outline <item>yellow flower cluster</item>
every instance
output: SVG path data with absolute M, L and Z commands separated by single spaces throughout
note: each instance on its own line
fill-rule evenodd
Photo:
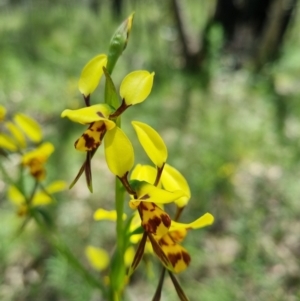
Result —
M 130 107 L 146 100 L 152 89 L 155 73 L 144 70 L 138 70 L 131 72 L 122 80 L 118 94 L 110 74 L 116 61 L 114 54 L 118 53 L 117 58 L 126 46 L 132 22 L 132 15 L 123 24 L 112 39 L 122 35 L 123 41 L 117 51 L 114 47 L 119 43 L 111 42 L 109 54 L 100 54 L 91 59 L 83 68 L 79 81 L 79 90 L 83 96 L 86 107 L 73 110 L 67 109 L 62 112 L 61 117 L 66 117 L 73 121 L 87 126 L 84 132 L 75 142 L 75 149 L 86 153 L 86 159 L 71 185 L 71 188 L 84 172 L 88 188 L 92 191 L 92 181 L 91 160 L 100 145 L 104 142 L 104 152 L 108 168 L 119 180 L 130 197 L 129 207 L 136 212 L 130 217 L 122 216 L 123 208 L 119 208 L 118 198 L 116 198 L 116 210 L 107 211 L 101 208 L 96 211 L 94 216 L 95 220 L 112 220 L 117 222 L 117 233 L 124 237 L 117 237 L 117 247 L 122 248 L 121 260 L 119 255 L 113 258 L 111 277 L 112 285 L 116 291 L 122 290 L 122 268 L 118 269 L 118 264 L 128 265 L 128 259 L 131 255 L 131 262 L 129 266 L 128 277 L 134 272 L 141 260 L 145 250 L 155 253 L 165 268 L 169 270 L 173 282 L 177 291 L 178 285 L 172 273 L 179 273 L 185 270 L 191 261 L 189 253 L 181 244 L 189 230 L 201 228 L 210 225 L 214 222 L 214 218 L 210 213 L 206 213 L 191 223 L 184 224 L 177 221 L 191 197 L 191 193 L 188 183 L 179 171 L 167 163 L 168 153 L 167 148 L 162 138 L 156 130 L 147 124 L 139 121 L 132 121 L 132 125 L 143 149 L 154 165 L 148 165 L 134 164 L 134 149 L 130 140 L 120 126 L 120 116 Z M 107 267 L 108 259 L 104 250 L 89 245 L 86 249 L 86 255 L 91 265 L 98 270 L 102 270 Z M 104 99 L 103 103 L 91 105 L 91 94 L 96 90 L 103 74 L 106 78 Z M 174 204 L 177 208 L 177 213 L 173 221 L 164 208 L 164 204 Z M 127 250 L 132 250 L 132 243 L 139 243 L 135 254 Z M 100 257 L 106 259 L 101 261 Z M 119 254 L 117 249 L 115 254 Z
M 55 181 L 45 187 L 40 186 L 40 182 L 45 179 L 46 175 L 45 165 L 49 157 L 54 152 L 54 146 L 49 142 L 42 142 L 42 131 L 40 126 L 35 120 L 24 114 L 20 113 L 14 114 L 10 120 L 7 116 L 6 108 L 0 105 L 0 124 L 1 128 L 0 135 L 0 148 L 7 156 L 11 153 L 18 153 L 20 156 L 20 166 L 28 169 L 30 175 L 39 185 L 39 190 L 35 190 L 30 199 L 22 192 L 21 189 L 12 183 L 8 188 L 8 198 L 17 208 L 18 215 L 22 216 L 27 215 L 30 207 L 42 206 L 50 204 L 53 201 L 52 194 L 65 189 L 65 182 L 61 181 Z

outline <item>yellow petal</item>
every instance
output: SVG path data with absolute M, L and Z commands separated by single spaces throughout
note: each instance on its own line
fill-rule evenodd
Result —
M 146 203 L 141 202 L 138 208 L 141 217 L 142 223 L 142 225 L 146 232 L 159 236 L 162 236 L 166 234 L 171 224 L 171 220 L 168 214 L 161 209 L 153 203 Z
M 132 124 L 137 134 L 140 143 L 150 159 L 154 164 L 160 168 L 163 166 L 166 161 L 168 154 L 166 146 L 162 138 L 161 137 L 153 128 L 146 124 L 141 122 L 133 121 Z
M 172 266 L 172 271 L 176 273 L 179 273 L 185 270 L 188 266 L 191 260 L 191 258 L 187 250 L 180 245 L 174 242 L 168 234 L 159 240 L 159 244 L 164 252 L 168 258 Z
M 22 132 L 14 123 L 10 122 L 6 122 L 5 125 L 17 142 L 18 144 L 21 148 L 25 148 L 26 146 L 26 141 L 24 136 Z
M 53 202 L 53 200 L 51 196 L 45 192 L 43 191 L 38 191 L 34 196 L 31 203 L 33 207 L 34 206 L 44 206 L 49 204 Z
M 41 128 L 37 122 L 33 119 L 21 113 L 19 113 L 14 116 L 14 120 L 16 123 L 23 131 L 29 139 L 36 143 L 38 143 L 41 141 L 42 137 L 42 132 Z
M 183 196 L 183 192 L 181 191 L 168 192 L 168 191 L 161 189 L 150 184 L 146 182 L 141 182 L 137 184 L 132 182 L 131 181 L 132 188 L 136 191 L 138 199 L 133 201 L 151 202 L 161 204 L 170 203 Z
M 100 271 L 104 270 L 108 265 L 109 263 L 109 256 L 107 252 L 103 249 L 92 246 L 87 246 L 85 249 L 85 254 L 90 264 L 95 270 Z
M 67 109 L 62 112 L 61 115 L 62 118 L 66 117 L 70 119 L 71 121 L 76 122 L 82 124 L 89 124 L 97 121 L 101 121 L 107 120 L 108 117 L 112 110 L 108 105 L 104 104 L 98 104 L 96 105 L 90 106 L 75 110 L 71 110 Z M 114 123 L 113 121 L 109 121 L 107 126 L 109 127 L 109 125 L 114 128 Z
M 17 145 L 16 145 L 14 140 L 10 137 L 4 134 L 0 134 L 0 148 L 2 148 L 6 149 L 10 151 L 17 151 L 18 148 Z
M 11 202 L 18 206 L 20 206 L 25 203 L 25 199 L 24 195 L 20 192 L 18 188 L 14 186 L 10 186 L 8 189 L 8 197 Z
M 57 180 L 46 186 L 46 190 L 49 194 L 53 194 L 64 190 L 67 188 L 67 184 L 66 182 L 61 180 Z
M 110 131 L 106 133 L 104 140 L 105 144 L 105 156 L 107 164 L 111 172 L 115 175 L 122 178 L 125 174 L 131 170 L 134 164 L 134 152 L 133 147 L 130 141 L 123 131 L 118 127 L 116 127 Z
M 140 71 L 135 71 L 128 74 L 123 80 L 120 87 L 120 95 L 125 102 L 127 106 L 132 105 L 143 102 L 147 98 L 151 91 L 153 84 L 154 72 L 150 73 L 147 71 L 142 70 Z
M 170 229 L 170 231 L 175 231 L 183 228 L 187 230 L 192 229 L 196 229 L 200 228 L 213 224 L 214 220 L 214 216 L 209 213 L 207 213 L 205 214 L 193 222 L 188 224 L 180 223 L 173 221 L 172 222 Z
M 163 186 L 166 190 L 171 191 L 182 190 L 184 193 L 186 195 L 180 198 L 175 201 L 178 207 L 182 207 L 186 206 L 191 196 L 190 189 L 188 184 L 186 180 L 183 176 L 178 170 L 171 166 L 167 164 L 165 164 L 163 172 L 161 177 L 161 181 Z
M 30 164 L 32 160 L 36 160 L 42 163 L 46 162 L 49 156 L 53 153 L 54 149 L 54 145 L 49 142 L 44 142 L 46 143 L 41 144 L 38 148 L 23 155 L 22 159 L 22 163 L 25 165 L 26 165 Z
M 98 220 L 107 220 L 116 221 L 117 219 L 117 214 L 116 210 L 110 210 L 112 211 L 105 210 L 101 208 L 100 208 L 95 211 L 93 216 L 94 220 L 100 221 Z M 127 217 L 125 213 L 123 215 L 123 219 L 124 221 Z
M 99 147 L 102 141 L 102 138 L 106 131 L 106 129 L 105 125 L 102 121 L 99 121 L 92 123 L 89 127 L 78 140 L 76 140 L 75 144 L 75 148 L 80 151 L 90 151 Z
M 157 171 L 154 167 L 149 165 L 145 165 L 137 164 L 133 170 L 131 174 L 130 179 L 135 179 L 141 181 L 145 181 L 151 184 L 154 184 L 156 177 Z
M 94 91 L 97 87 L 103 74 L 103 67 L 105 67 L 107 63 L 107 56 L 103 54 L 101 54 L 91 59 L 85 66 L 82 71 L 78 85 L 79 87 L 79 91 L 86 97 L 92 93 L 94 92 Z
M 184 228 L 179 229 L 170 231 L 169 229 L 169 233 L 168 233 L 175 242 L 179 243 L 183 241 L 187 234 L 187 230 Z
M 6 108 L 4 106 L 0 105 L 0 121 L 4 120 L 4 119 L 6 115 Z
M 47 205 L 53 202 L 53 198 L 51 196 L 52 194 L 65 190 L 67 186 L 66 182 L 62 181 L 55 181 L 48 185 L 47 185 L 45 189 L 47 191 L 40 191 L 35 194 L 32 201 L 32 205 L 35 206 L 42 206 Z

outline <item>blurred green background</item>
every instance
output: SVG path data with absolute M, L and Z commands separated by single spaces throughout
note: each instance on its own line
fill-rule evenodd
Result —
M 230 301 L 234 300 L 293 301 L 300 300 L 300 200 L 300 163 L 300 84 L 300 24 L 298 2 L 279 0 L 259 1 L 165 0 L 82 1 L 60 0 L 0 0 L 0 103 L 5 105 L 10 113 L 23 112 L 38 120 L 42 124 L 45 138 L 53 143 L 57 149 L 49 161 L 47 181 L 62 179 L 70 183 L 84 160 L 84 155 L 74 150 L 73 143 L 82 133 L 83 127 L 60 118 L 61 110 L 81 108 L 84 104 L 77 87 L 80 72 L 87 61 L 97 54 L 106 52 L 112 34 L 120 22 L 135 10 L 135 19 L 128 46 L 116 67 L 113 78 L 118 87 L 125 74 L 137 69 L 156 71 L 153 92 L 144 103 L 129 109 L 123 116 L 123 127 L 135 146 L 137 162 L 149 163 L 136 139 L 130 124 L 131 119 L 147 122 L 160 132 L 168 147 L 169 153 L 168 163 L 176 167 L 188 180 L 192 193 L 192 198 L 182 217 L 182 221 L 191 221 L 207 211 L 215 215 L 215 225 L 190 233 L 184 245 L 192 255 L 191 267 L 178 277 L 191 301 Z M 13 239 L 15 231 L 22 222 L 5 196 L 6 185 L 0 178 L 0 301 L 64 301 L 101 300 L 100 294 L 75 272 L 60 254 L 53 250 L 33 225 L 29 225 L 20 237 Z M 106 166 L 102 148 L 93 159 L 94 193 L 90 195 L 82 177 L 73 189 L 59 195 L 57 202 L 50 210 L 62 235 L 77 257 L 88 267 L 84 254 L 84 245 L 91 244 L 111 250 L 114 244 L 114 224 L 109 222 L 93 222 L 92 215 L 96 208 L 113 209 L 113 178 Z M 133 277 L 127 293 L 127 300 L 151 300 L 158 282 L 159 268 L 158 261 L 153 259 L 153 273 L 145 273 L 145 264 L 141 264 Z M 164 286 L 162 300 L 178 300 L 172 284 L 167 277 Z M 103 100 L 103 82 L 92 97 L 92 103 Z

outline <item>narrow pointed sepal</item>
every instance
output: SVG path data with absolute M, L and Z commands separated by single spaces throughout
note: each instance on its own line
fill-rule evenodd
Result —
M 81 176 L 84 172 L 85 170 L 85 168 L 86 160 L 82 165 L 79 171 L 74 179 L 69 186 L 69 189 L 71 189 L 77 182 Z
M 189 301 L 189 300 L 185 294 L 179 283 L 176 278 L 173 274 L 173 273 L 169 271 L 169 274 L 172 281 L 175 289 L 179 298 L 180 298 L 180 301 Z
M 85 167 L 85 173 L 87 186 L 91 193 L 93 192 L 92 176 L 91 165 L 91 152 L 87 152 L 87 155 Z
M 143 256 L 145 248 L 145 245 L 147 240 L 147 236 L 148 236 L 146 232 L 145 231 L 140 242 L 137 250 L 132 263 L 129 269 L 128 273 L 128 277 L 130 277 L 133 273 L 139 264 Z
M 154 297 L 153 297 L 152 301 L 160 301 L 161 299 L 161 294 L 164 281 L 165 273 L 166 270 L 165 267 L 163 267 L 159 281 Z

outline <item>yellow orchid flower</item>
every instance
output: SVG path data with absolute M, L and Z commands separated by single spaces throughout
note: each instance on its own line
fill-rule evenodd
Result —
M 12 122 L 9 121 L 5 123 L 5 126 L 11 134 L 15 141 L 16 141 L 16 145 L 18 145 L 18 148 L 25 148 L 26 146 L 26 140 L 24 135 L 20 129 Z
M 147 239 L 145 249 L 154 251 L 154 252 L 161 261 L 166 268 L 171 271 L 175 273 L 179 273 L 185 270 L 188 266 L 191 260 L 191 258 L 187 250 L 178 243 L 181 243 L 187 234 L 187 231 L 193 229 L 198 229 L 207 226 L 211 225 L 214 221 L 214 217 L 209 213 L 207 213 L 191 223 L 179 223 L 171 220 L 171 225 L 168 230 L 168 232 L 163 231 L 160 233 L 157 231 L 148 232 L 152 248 L 150 248 L 150 244 L 147 245 L 148 240 Z M 132 222 L 132 232 L 141 224 L 143 225 L 143 219 L 137 214 Z M 142 235 L 138 234 L 131 237 L 133 238 L 132 242 L 135 243 L 142 239 Z M 134 272 L 131 268 L 130 273 Z M 162 235 L 158 234 L 165 233 Z M 145 229 L 146 233 L 148 231 Z M 136 265 L 134 269 L 138 266 Z
M 62 112 L 61 117 L 66 117 L 75 122 L 82 124 L 90 124 L 89 128 L 85 131 L 81 137 L 75 142 L 75 148 L 80 151 L 90 151 L 96 149 L 100 145 L 105 134 L 107 130 L 111 130 L 115 127 L 115 123 L 108 119 L 109 115 L 112 110 L 108 105 L 104 104 L 99 104 L 75 110 L 71 110 L 67 109 Z
M 10 151 L 17 151 L 26 147 L 26 140 L 24 134 L 32 141 L 36 143 L 40 142 L 42 138 L 42 134 L 41 129 L 38 123 L 33 119 L 21 113 L 17 113 L 14 117 L 14 122 L 10 121 L 4 122 L 4 126 L 7 130 L 7 134 L 1 133 L 0 136 L 0 147 L 1 147 Z M 5 108 L 0 106 L 0 120 L 5 117 L 6 112 Z
M 187 250 L 178 243 L 182 242 L 186 235 L 188 230 L 192 229 L 196 229 L 211 225 L 214 221 L 214 217 L 209 213 L 207 213 L 202 216 L 193 222 L 188 224 L 180 223 L 176 222 L 172 220 L 171 225 L 167 234 L 159 238 L 155 237 L 159 245 L 165 254 L 169 261 L 167 265 L 165 265 L 168 269 L 175 273 L 179 273 L 185 270 L 188 266 L 191 260 L 190 256 Z
M 24 154 L 22 158 L 22 163 L 24 166 L 28 166 L 30 170 L 30 174 L 39 181 L 44 179 L 46 174 L 46 169 L 45 171 L 44 165 L 54 150 L 54 146 L 50 143 L 49 142 L 45 142 L 35 149 Z

